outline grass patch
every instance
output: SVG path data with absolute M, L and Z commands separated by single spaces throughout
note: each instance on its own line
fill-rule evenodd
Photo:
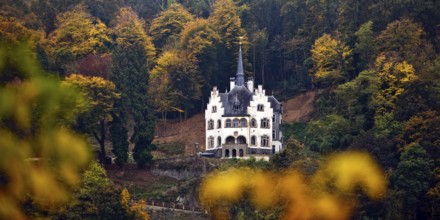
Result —
M 163 153 L 167 155 L 183 155 L 185 151 L 185 144 L 181 142 L 169 142 L 171 143 L 166 143 L 156 144 L 156 151 L 162 152 Z

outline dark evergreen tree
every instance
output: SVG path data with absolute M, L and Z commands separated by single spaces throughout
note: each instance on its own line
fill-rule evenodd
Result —
M 148 82 L 149 76 L 147 66 L 145 49 L 143 45 L 137 44 L 130 45 L 116 46 L 113 55 L 113 59 L 112 74 L 111 78 L 115 84 L 118 90 L 122 93 L 121 100 L 125 110 L 125 114 L 129 114 L 129 116 L 134 122 L 134 132 L 130 139 L 135 145 L 133 153 L 133 156 L 139 167 L 142 167 L 148 163 L 152 158 L 150 151 L 154 148 L 151 143 L 154 137 L 155 119 L 152 106 L 151 105 L 147 94 Z
M 424 149 L 418 143 L 414 143 L 407 146 L 407 149 L 402 154 L 396 170 L 393 174 L 392 178 L 395 188 L 400 193 L 403 204 L 403 208 L 402 213 L 406 213 L 406 217 L 416 219 L 416 211 L 419 206 L 422 199 L 429 187 L 430 182 L 433 180 L 433 174 L 432 169 L 433 165 L 433 161 Z
M 122 168 L 125 163 L 127 162 L 129 145 L 128 138 L 128 133 L 127 129 L 125 125 L 125 115 L 123 114 L 122 107 L 119 102 L 115 104 L 114 111 L 112 115 L 113 121 L 111 122 L 109 131 L 110 131 L 112 146 L 112 152 L 115 154 L 116 158 L 115 162 L 118 166 Z

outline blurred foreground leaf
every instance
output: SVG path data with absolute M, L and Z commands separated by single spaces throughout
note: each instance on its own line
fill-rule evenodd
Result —
M 20 205 L 26 200 L 30 199 L 38 206 L 43 209 L 50 210 L 57 208 L 68 199 L 69 189 L 80 181 L 81 171 L 88 163 L 90 158 L 86 142 L 67 127 L 74 120 L 77 113 L 83 111 L 84 106 L 84 100 L 76 91 L 62 87 L 58 81 L 43 74 L 39 66 L 25 48 L 20 46 L 14 46 L 2 44 L 0 48 L 0 68 L 0 194 L 0 219 L 25 219 Z

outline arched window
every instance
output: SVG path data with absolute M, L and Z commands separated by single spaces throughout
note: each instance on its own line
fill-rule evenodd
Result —
M 235 144 L 235 138 L 232 136 L 228 136 L 226 139 L 226 144 Z
M 270 128 L 270 123 L 269 119 L 265 118 L 262 118 L 264 119 L 261 119 L 261 128 Z
M 245 118 L 241 118 L 243 119 L 240 119 L 240 126 L 243 127 L 247 127 L 247 120 Z
M 234 159 L 237 155 L 237 153 L 236 149 L 233 149 L 232 152 L 232 156 Z
M 224 127 L 229 128 L 231 127 L 231 121 L 232 120 L 228 119 L 226 121 L 226 126 Z
M 264 105 L 262 104 L 258 104 L 257 106 L 257 110 L 260 111 L 264 111 Z
M 230 149 L 226 149 L 225 152 L 225 156 L 223 156 L 229 158 L 229 153 L 230 155 L 229 150 Z
M 264 134 L 261 138 L 261 146 L 264 147 L 268 147 L 269 145 L 269 137 L 265 135 Z
M 214 129 L 214 122 L 212 119 L 208 121 L 208 130 L 210 130 Z
M 246 144 L 246 138 L 244 136 L 241 136 L 237 137 L 237 144 Z
M 233 127 L 235 128 L 239 127 L 239 119 L 234 119 L 233 122 Z
M 243 149 L 239 149 L 239 157 L 243 157 L 244 156 L 244 152 Z
M 257 120 L 253 118 L 252 117 L 250 124 L 251 127 L 256 128 L 257 126 Z
M 214 146 L 214 137 L 209 137 L 208 140 L 208 148 L 213 148 Z
M 218 120 L 217 123 L 217 128 L 221 128 L 221 120 Z
M 254 145 L 255 147 L 256 143 L 256 136 L 252 136 L 251 139 L 251 145 Z
M 218 136 L 217 141 L 217 146 L 220 147 L 221 145 L 221 138 L 222 137 Z

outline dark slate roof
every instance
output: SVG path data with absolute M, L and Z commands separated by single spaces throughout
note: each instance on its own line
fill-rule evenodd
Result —
M 243 86 L 244 84 L 244 71 L 242 57 L 242 53 L 241 44 L 239 50 L 238 66 L 237 64 L 236 80 L 235 84 L 238 86 Z
M 244 86 L 236 86 L 228 93 L 220 93 L 221 101 L 225 110 L 223 116 L 229 116 L 227 117 L 236 116 L 248 116 L 247 109 L 248 105 L 249 106 L 252 99 L 252 92 Z
M 280 114 L 282 110 L 282 106 L 280 102 L 273 96 L 269 96 L 268 100 L 269 100 L 271 107 L 272 108 L 274 112 L 279 112 Z

